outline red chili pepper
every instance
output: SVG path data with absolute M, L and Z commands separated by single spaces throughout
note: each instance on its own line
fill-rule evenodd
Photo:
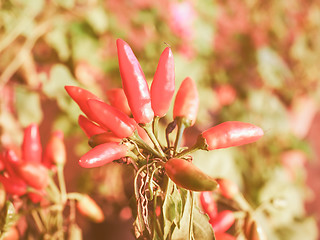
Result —
M 54 165 L 58 165 L 60 164 L 64 165 L 66 161 L 66 151 L 65 146 L 63 141 L 64 137 L 63 136 L 63 132 L 59 131 L 56 131 L 52 133 L 48 143 L 46 147 L 42 162 L 43 165 L 49 168 L 50 168 Z
M 213 178 L 209 176 L 204 173 L 192 163 L 183 159 L 171 158 L 164 165 L 166 173 L 173 182 L 179 186 L 186 189 L 194 191 L 211 191 L 217 188 L 218 186 L 217 182 Z
M 9 176 L 18 178 L 17 171 L 17 167 L 23 162 L 21 159 L 13 149 L 7 149 L 4 154 L 4 159 L 5 169 Z
M 6 192 L 9 194 L 14 195 L 22 196 L 22 195 L 26 194 L 27 190 L 27 186 L 26 185 L 21 179 L 9 176 L 10 177 L 5 177 L 1 175 L 0 176 L 0 181 L 4 187 Z
M 214 198 L 212 194 L 212 192 L 207 192 L 201 192 L 200 195 L 200 201 L 202 208 L 207 215 L 208 215 L 210 219 L 212 219 L 216 217 L 218 212 L 217 205 Z
M 93 221 L 99 223 L 103 221 L 104 219 L 104 215 L 102 210 L 92 198 L 88 195 L 83 195 L 83 196 L 78 202 L 77 200 L 77 205 L 76 205 L 79 212 L 84 216 L 88 217 Z
M 112 106 L 116 108 L 124 113 L 129 116 L 131 115 L 131 111 L 129 105 L 128 106 L 128 101 L 125 94 L 123 89 L 121 88 L 114 88 L 107 91 L 107 97 L 110 104 Z
M 218 240 L 236 240 L 236 237 L 233 236 L 227 233 L 215 233 L 215 239 Z
M 98 134 L 91 136 L 88 142 L 91 147 L 93 148 L 99 145 L 110 142 L 120 143 L 122 139 L 118 138 L 113 132 L 103 132 L 105 133 Z
M 175 88 L 175 75 L 174 62 L 173 55 L 170 48 L 168 46 L 163 52 L 160 57 L 160 59 L 153 80 L 150 91 L 152 108 L 155 116 L 163 117 L 167 112 L 170 106 L 171 101 L 174 94 Z
M 123 144 L 116 143 L 110 142 L 112 143 L 105 143 L 97 146 L 92 149 L 82 156 L 79 161 L 79 164 L 81 167 L 88 168 L 98 167 L 104 165 L 120 158 L 125 157 L 128 151 L 128 147 L 127 146 Z
M 34 203 L 38 203 L 42 201 L 43 199 L 44 194 L 45 196 L 45 191 L 41 190 L 37 190 L 42 192 L 42 195 L 40 195 L 37 193 L 32 192 L 28 193 L 28 198 Z
M 39 129 L 37 124 L 30 124 L 24 131 L 24 136 L 22 146 L 22 157 L 23 161 L 40 163 L 42 158 L 42 148 L 41 144 L 40 139 Z
M 36 189 L 43 189 L 48 185 L 49 181 L 48 169 L 40 163 L 30 162 L 23 162 L 18 168 L 17 170 L 20 177 L 22 179 L 30 186 Z
M 90 108 L 95 115 L 98 122 L 102 127 L 108 130 L 110 129 L 117 137 L 121 138 L 125 138 L 131 136 L 134 132 L 135 128 L 134 121 L 122 112 L 115 108 L 103 102 L 96 100 L 91 99 L 87 101 Z
M 2 153 L 0 151 L 0 171 L 3 171 L 5 169 L 4 158 Z
M 173 112 L 173 117 L 175 118 L 179 117 L 184 118 L 185 121 L 184 121 L 187 126 L 191 126 L 195 123 L 197 115 L 199 104 L 199 99 L 196 85 L 195 83 L 191 78 L 187 77 L 188 78 L 185 78 L 180 87 L 177 93 L 175 100 Z
M 235 195 L 239 193 L 239 191 L 238 187 L 235 183 L 228 179 L 225 179 L 219 178 L 215 180 L 218 182 L 219 186 L 219 190 L 222 196 L 229 199 L 233 198 Z
M 211 150 L 225 148 L 242 145 L 254 142 L 261 138 L 264 134 L 263 130 L 259 127 L 249 123 L 240 122 L 236 121 L 228 121 L 215 126 L 203 132 L 200 136 L 199 141 L 203 143 L 202 149 Z
M 79 125 L 84 132 L 87 136 L 87 137 L 91 137 L 91 136 L 105 132 L 106 130 L 97 125 L 93 122 L 85 117 L 86 116 L 80 115 L 79 114 L 78 123 Z
M 97 96 L 90 92 L 86 90 L 76 86 L 65 86 L 65 88 L 70 97 L 76 102 L 82 111 L 88 118 L 94 121 L 96 121 L 96 117 L 91 111 L 87 103 L 87 100 L 90 99 L 94 99 L 102 101 L 97 97 Z
M 128 103 L 132 112 L 133 116 L 137 123 L 145 124 L 151 122 L 154 116 L 154 113 L 151 106 L 151 100 L 148 85 L 146 81 L 145 76 L 137 59 L 129 45 L 121 39 L 117 39 L 117 46 L 119 65 L 120 74 L 122 79 L 122 83 L 124 91 L 128 100 Z
M 224 210 L 220 212 L 219 212 L 217 216 L 209 221 L 211 224 L 213 228 L 214 232 L 224 232 L 228 230 L 234 223 L 235 222 L 235 218 L 233 212 L 229 210 Z

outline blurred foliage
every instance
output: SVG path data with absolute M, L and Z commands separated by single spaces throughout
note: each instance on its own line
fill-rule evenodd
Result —
M 196 163 L 208 174 L 230 178 L 239 184 L 249 202 L 257 207 L 279 194 L 288 201 L 287 207 L 276 211 L 265 209 L 261 214 L 264 229 L 270 239 L 316 239 L 316 229 L 314 220 L 307 217 L 304 208 L 308 190 L 305 184 L 305 175 L 303 165 L 289 165 L 283 159 L 283 153 L 292 150 L 300 150 L 307 159 L 312 157 L 309 146 L 304 139 L 309 129 L 312 119 L 319 107 L 320 93 L 319 68 L 316 63 L 320 62 L 320 3 L 314 0 L 272 1 L 251 0 L 203 1 L 190 1 L 106 0 L 0 0 L 0 88 L 2 99 L 0 103 L 0 121 L 1 147 L 21 142 L 21 128 L 32 122 L 49 121 L 53 128 L 60 128 L 70 136 L 77 135 L 86 141 L 76 125 L 79 110 L 64 91 L 64 85 L 76 85 L 86 88 L 105 99 L 105 90 L 121 86 L 117 60 L 115 40 L 121 38 L 128 42 L 137 56 L 150 84 L 161 52 L 167 45 L 171 46 L 175 59 L 177 88 L 186 76 L 190 76 L 197 82 L 201 105 L 195 130 L 188 132 L 191 139 L 201 130 L 227 120 L 236 120 L 254 123 L 265 130 L 265 137 L 257 143 L 246 147 L 194 155 Z M 43 113 L 48 101 L 54 101 L 58 109 L 50 120 Z M 172 114 L 168 112 L 167 121 L 171 121 Z M 115 198 L 108 198 L 108 202 L 116 202 Z M 105 180 L 99 179 L 98 184 L 105 184 Z M 101 189 L 93 185 L 91 191 Z M 119 184 L 120 179 L 109 184 Z M 78 143 L 84 149 L 86 144 Z

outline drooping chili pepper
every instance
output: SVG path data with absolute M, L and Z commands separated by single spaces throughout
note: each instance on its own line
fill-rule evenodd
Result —
M 168 46 L 162 53 L 160 57 L 158 65 L 153 80 L 150 91 L 152 108 L 155 116 L 162 117 L 166 114 L 170 106 L 171 101 L 174 94 L 175 88 L 175 75 L 174 62 L 173 55 L 171 50 Z
M 124 113 L 129 116 L 131 115 L 131 111 L 129 105 L 128 106 L 128 101 L 125 94 L 123 89 L 121 88 L 114 88 L 107 91 L 107 97 L 110 104 L 112 106 L 116 108 Z
M 176 96 L 174 106 L 173 113 L 173 117 L 175 118 L 179 117 L 184 119 L 184 124 L 187 126 L 191 126 L 195 123 L 197 115 L 199 104 L 199 99 L 196 85 L 194 81 L 189 77 L 186 77 L 181 84 Z
M 30 162 L 22 162 L 24 163 L 20 164 L 17 170 L 20 177 L 22 179 L 26 182 L 26 184 L 36 189 L 43 189 L 48 185 L 49 181 L 48 169 L 40 163 Z
M 42 164 L 47 167 L 50 168 L 54 165 L 64 165 L 66 161 L 66 149 L 63 140 L 64 139 L 63 132 L 59 131 L 56 131 L 52 133 L 48 143 L 45 149 L 44 155 L 42 160 Z
M 87 137 L 91 137 L 91 136 L 105 132 L 106 130 L 97 125 L 93 122 L 85 117 L 86 116 L 80 115 L 79 114 L 78 123 L 79 125 L 84 132 L 87 136 Z
M 121 39 L 117 39 L 117 46 L 119 66 L 120 73 L 122 80 L 122 85 L 128 101 L 128 103 L 132 112 L 133 116 L 137 123 L 145 124 L 151 122 L 154 116 L 154 113 L 151 106 L 151 100 L 148 85 L 146 81 L 145 76 L 137 59 L 129 45 Z
M 214 232 L 224 232 L 228 230 L 234 223 L 235 221 L 235 217 L 232 211 L 228 210 L 224 210 L 220 212 L 219 212 L 217 216 L 209 221 L 211 224 L 214 230 Z
M 107 143 L 110 142 L 120 143 L 121 141 L 121 139 L 116 136 L 115 135 L 113 132 L 105 132 L 103 133 L 102 133 L 91 136 L 88 142 L 91 147 L 93 148 L 101 144 Z
M 245 237 L 249 240 L 266 240 L 266 237 L 264 232 L 262 228 L 257 223 L 253 218 L 251 214 L 249 213 L 247 213 L 245 218 L 244 219 L 243 230 Z
M 102 101 L 97 96 L 90 92 L 82 88 L 75 86 L 65 86 L 65 88 L 70 97 L 76 102 L 82 111 L 88 118 L 94 121 L 96 121 L 96 117 L 91 111 L 87 103 L 87 100 L 90 99 L 94 99 Z
M 90 99 L 89 101 L 88 99 L 88 104 L 91 110 L 95 115 L 98 122 L 101 126 L 107 130 L 111 130 L 117 137 L 121 138 L 125 138 L 130 136 L 133 135 L 135 128 L 134 121 L 122 112 L 115 108 L 103 102 L 96 100 Z
M 242 145 L 254 142 L 261 138 L 264 134 L 263 130 L 259 127 L 249 123 L 234 121 L 228 121 L 215 126 L 203 132 L 199 137 L 198 142 L 201 146 L 201 149 L 207 150 L 211 150 L 225 148 Z
M 231 180 L 222 178 L 219 178 L 215 180 L 218 182 L 219 186 L 219 191 L 223 197 L 230 199 L 234 197 L 235 195 L 239 193 L 239 189 L 237 185 L 233 182 Z
M 194 191 L 211 191 L 217 188 L 218 186 L 217 182 L 213 178 L 209 176 L 204 173 L 192 163 L 183 159 L 171 158 L 164 165 L 166 173 L 173 182 L 179 186 L 186 189 Z
M 18 178 L 17 173 L 17 167 L 23 162 L 21 158 L 18 155 L 15 150 L 11 149 L 7 149 L 4 153 L 4 159 L 5 169 L 6 171 L 9 175 L 10 176 Z
M 218 210 L 217 205 L 214 198 L 212 194 L 212 192 L 205 191 L 200 193 L 200 200 L 201 206 L 204 211 L 209 217 L 211 219 L 215 218 L 217 216 Z M 220 189 L 220 186 L 219 187 Z
M 97 223 L 99 223 L 103 221 L 104 219 L 104 215 L 102 210 L 97 204 L 89 195 L 85 194 L 77 202 L 76 206 L 78 210 L 82 215 L 87 217 L 91 219 L 93 221 Z
M 219 233 L 215 233 L 215 239 L 218 240 L 236 240 L 236 237 L 233 236 L 227 233 L 221 233 L 217 232 Z
M 8 194 L 21 196 L 27 193 L 27 186 L 21 179 L 9 176 L 10 177 L 5 177 L 1 175 L 0 176 L 0 181 L 4 187 L 5 190 Z
M 42 146 L 40 141 L 40 137 L 38 125 L 36 124 L 30 124 L 24 131 L 24 136 L 22 146 L 22 157 L 23 161 L 40 163 L 42 158 Z
M 112 143 L 105 143 L 97 146 L 92 149 L 82 156 L 79 161 L 79 164 L 81 167 L 88 168 L 98 167 L 106 164 L 126 156 L 128 151 L 128 147 L 127 146 L 123 144 L 116 143 L 110 142 Z

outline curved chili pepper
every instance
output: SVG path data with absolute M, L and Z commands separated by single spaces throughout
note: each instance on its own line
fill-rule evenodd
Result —
M 9 176 L 18 178 L 17 171 L 17 167 L 23 162 L 22 160 L 13 149 L 7 149 L 4 154 L 4 159 L 5 169 Z
M 175 88 L 175 75 L 174 62 L 173 55 L 171 50 L 168 46 L 162 53 L 160 57 L 158 65 L 153 80 L 150 91 L 152 108 L 155 116 L 163 117 L 167 112 L 170 106 L 171 101 L 174 94 Z
M 0 176 L 0 181 L 3 185 L 5 189 L 5 190 L 8 194 L 21 196 L 27 193 L 27 186 L 21 179 L 9 176 L 10 177 L 5 177 L 1 175 Z
M 99 223 L 103 221 L 104 219 L 104 215 L 102 210 L 97 204 L 89 195 L 85 194 L 79 201 L 78 199 L 76 206 L 78 210 L 82 215 L 87 217 L 91 219 L 93 221 L 97 223 Z
M 151 100 L 148 85 L 146 81 L 145 76 L 137 59 L 129 45 L 121 39 L 117 39 L 117 46 L 119 66 L 120 73 L 122 80 L 122 85 L 125 93 L 128 100 L 128 103 L 132 112 L 133 116 L 137 123 L 145 124 L 151 122 L 154 116 L 154 113 L 151 106 Z
M 22 158 L 24 161 L 40 163 L 42 158 L 42 146 L 40 141 L 40 137 L 38 125 L 36 124 L 30 124 L 24 131 L 24 136 L 22 146 Z
M 263 130 L 259 127 L 249 123 L 240 122 L 236 121 L 228 121 L 215 126 L 203 132 L 200 136 L 200 142 L 202 139 L 203 143 L 202 149 L 211 150 L 225 148 L 242 145 L 254 142 L 261 138 L 264 134 Z
M 201 206 L 204 211 L 209 217 L 211 219 L 215 218 L 217 216 L 218 210 L 217 205 L 214 198 L 212 194 L 212 192 L 208 192 L 206 191 L 200 193 L 200 200 Z
M 99 145 L 104 143 L 113 142 L 120 143 L 121 141 L 121 139 L 116 136 L 115 135 L 113 132 L 105 132 L 103 133 L 102 133 L 91 136 L 88 142 L 91 147 L 93 148 Z
M 115 108 L 103 102 L 96 100 L 90 99 L 89 101 L 88 99 L 88 104 L 93 113 L 95 114 L 97 121 L 100 125 L 108 130 L 110 129 L 117 137 L 121 138 L 125 138 L 131 136 L 134 132 L 135 128 L 134 121 L 122 112 Z
M 48 185 L 49 181 L 48 169 L 40 163 L 30 162 L 22 162 L 24 163 L 20 164 L 17 170 L 19 175 L 21 179 L 23 179 L 26 184 L 36 189 L 43 189 Z
M 233 236 L 227 233 L 215 233 L 215 239 L 218 240 L 236 240 L 236 237 Z
M 218 182 L 219 186 L 219 190 L 222 196 L 229 199 L 233 198 L 239 191 L 238 187 L 235 183 L 228 179 L 219 178 L 215 180 Z
M 91 111 L 87 103 L 87 100 L 90 99 L 94 99 L 102 101 L 97 96 L 90 92 L 82 88 L 75 86 L 65 86 L 65 88 L 70 97 L 76 102 L 82 111 L 88 118 L 94 121 L 96 121 L 96 117 Z
M 66 161 L 66 150 L 65 145 L 63 141 L 63 132 L 59 131 L 56 131 L 52 133 L 48 143 L 47 144 L 42 161 L 42 164 L 47 167 L 50 168 L 54 165 L 58 165 L 60 164 L 64 165 Z
M 211 191 L 217 188 L 218 186 L 217 182 L 211 177 L 202 172 L 200 169 L 190 162 L 182 159 L 174 158 L 170 158 L 164 165 L 165 170 L 170 179 L 179 186 L 186 189 L 194 191 Z
M 91 137 L 91 136 L 105 132 L 106 130 L 97 125 L 93 122 L 85 117 L 86 116 L 80 115 L 79 115 L 78 119 L 78 123 L 81 128 L 83 131 L 87 136 L 87 137 Z
M 195 123 L 197 115 L 199 104 L 199 99 L 196 85 L 194 81 L 189 77 L 188 77 L 184 79 L 184 80 L 180 86 L 180 87 L 177 93 L 175 100 L 173 112 L 173 117 L 175 118 L 179 117 L 184 118 L 184 122 L 187 126 L 191 126 Z
M 79 164 L 81 167 L 88 168 L 98 167 L 104 165 L 120 158 L 125 157 L 128 151 L 128 147 L 127 146 L 123 144 L 116 143 L 110 142 L 112 143 L 105 143 L 97 146 L 92 149 L 82 156 L 79 161 Z
M 257 224 L 257 223 L 248 212 L 246 216 L 244 219 L 243 231 L 245 236 L 248 240 L 265 240 L 267 239 L 265 234 L 263 230 L 260 225 Z
M 121 88 L 114 88 L 107 91 L 107 97 L 110 104 L 112 106 L 116 108 L 124 113 L 129 116 L 131 115 L 131 111 L 129 105 L 128 106 L 128 101 L 125 94 L 123 89 Z
M 214 232 L 224 232 L 228 230 L 234 223 L 235 221 L 235 217 L 232 211 L 228 210 L 224 210 L 220 212 L 219 212 L 217 216 L 213 219 L 209 219 L 211 220 L 209 221 L 213 228 Z

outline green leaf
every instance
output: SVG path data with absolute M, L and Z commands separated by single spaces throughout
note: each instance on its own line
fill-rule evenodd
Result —
M 16 107 L 17 111 L 18 119 L 22 126 L 26 126 L 32 123 L 38 123 L 42 120 L 43 116 L 39 94 L 36 92 L 31 91 L 24 87 L 19 85 L 17 85 L 15 89 L 16 91 Z
M 66 61 L 70 56 L 70 50 L 68 45 L 68 41 L 66 35 L 66 30 L 64 25 L 62 24 L 61 24 L 56 27 L 56 28 L 46 35 L 46 39 L 47 43 L 55 49 L 59 57 L 62 61 Z
M 193 232 L 195 239 L 196 240 L 214 240 L 215 238 L 213 229 L 210 223 L 209 222 L 209 217 L 205 214 L 203 214 L 201 213 L 199 208 L 195 206 L 193 212 Z
M 88 22 L 96 33 L 101 34 L 105 32 L 108 28 L 109 23 L 108 22 L 108 17 L 105 11 L 101 7 L 97 7 L 92 9 L 87 13 L 87 20 Z
M 7 201 L 3 208 L 1 209 L 0 214 L 0 236 L 2 236 L 5 232 L 9 230 L 9 229 L 17 220 L 17 216 L 15 213 L 15 209 L 13 205 L 10 201 Z
M 176 215 L 176 207 L 175 202 L 172 197 L 171 195 L 174 190 L 174 186 L 173 182 L 169 180 L 166 197 L 165 198 L 162 208 L 164 220 L 164 228 L 163 237 L 165 240 L 174 227 L 174 222 Z

